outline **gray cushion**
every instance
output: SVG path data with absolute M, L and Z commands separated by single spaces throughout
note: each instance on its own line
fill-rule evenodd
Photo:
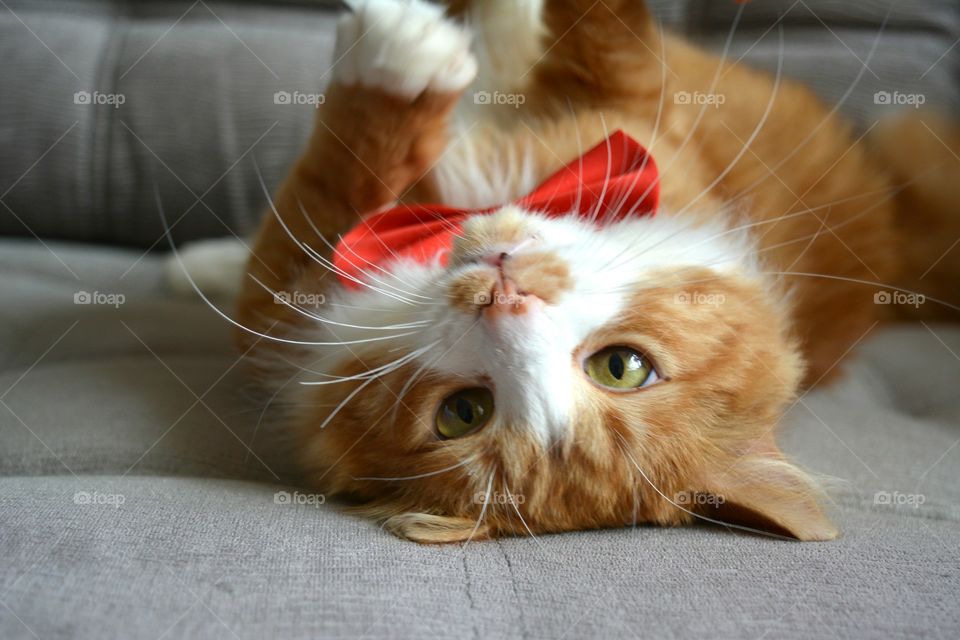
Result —
M 782 543 L 703 529 L 660 530 L 641 528 L 544 537 L 539 541 L 512 539 L 461 546 L 423 547 L 398 540 L 359 520 L 312 507 L 275 504 L 273 487 L 230 480 L 132 477 L 66 476 L 0 479 L 5 521 L 3 601 L 11 608 L 0 613 L 0 633 L 5 639 L 30 638 L 27 626 L 40 638 L 206 638 L 837 638 L 955 638 L 960 621 L 955 602 L 960 583 L 952 557 L 960 540 L 956 522 L 866 507 L 841 510 L 847 537 L 831 544 Z M 124 504 L 74 504 L 77 493 L 124 496 Z
M 260 405 L 247 399 L 227 338 L 228 327 L 199 302 L 173 299 L 161 284 L 162 258 L 126 251 L 6 241 L 0 245 L 0 299 L 16 303 L 0 306 L 0 398 L 0 559 L 0 638 L 65 638 L 250 637 L 637 637 L 914 637 L 919 629 L 930 637 L 953 637 L 960 628 L 958 546 L 960 542 L 960 397 L 960 329 L 946 326 L 876 329 L 838 385 L 809 394 L 787 414 L 782 440 L 788 452 L 810 467 L 835 479 L 831 512 L 845 534 L 836 542 L 803 544 L 737 535 L 715 528 L 613 530 L 426 548 L 394 538 L 373 523 L 343 514 L 335 505 L 277 504 L 276 491 L 295 492 L 283 450 L 269 424 L 256 428 Z M 76 292 L 125 295 L 119 306 L 73 304 Z
M 99 241 L 146 247 L 157 246 L 162 233 L 154 196 L 155 183 L 164 199 L 178 241 L 250 231 L 266 203 L 254 170 L 256 160 L 269 187 L 276 186 L 310 131 L 311 106 L 274 104 L 275 91 L 321 93 L 329 78 L 334 10 L 329 2 L 155 2 L 72 0 L 5 0 L 10 10 L 0 12 L 0 52 L 6 64 L 0 67 L 0 129 L 0 233 Z M 784 29 L 784 73 L 810 83 L 832 104 L 851 91 L 842 109 L 865 126 L 893 109 L 873 103 L 876 91 L 923 93 L 928 103 L 957 111 L 960 48 L 952 46 L 960 36 L 960 8 L 954 0 L 925 0 L 916 4 L 885 0 L 766 0 L 747 4 L 731 40 L 729 54 L 773 71 L 779 54 L 778 24 Z M 723 50 L 738 5 L 730 0 L 662 0 L 652 3 L 665 23 L 710 48 Z M 118 107 L 93 104 L 93 92 L 122 95 L 126 101 Z M 91 104 L 74 104 L 75 92 L 91 92 Z M 874 42 L 877 48 L 867 71 L 860 72 Z M 890 16 L 882 38 L 877 33 L 888 9 Z

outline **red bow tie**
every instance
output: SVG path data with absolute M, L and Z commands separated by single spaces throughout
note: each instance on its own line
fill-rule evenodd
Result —
M 659 174 L 654 160 L 643 146 L 622 132 L 617 132 L 555 173 L 530 194 L 513 203 L 520 208 L 551 217 L 573 215 L 604 223 L 620 220 L 629 215 L 654 215 L 659 199 Z M 369 273 L 377 278 L 378 268 L 390 261 L 405 259 L 426 263 L 439 259 L 440 264 L 445 264 L 454 240 L 466 218 L 499 210 L 501 206 L 484 209 L 458 209 L 436 204 L 416 204 L 399 206 L 370 215 L 340 239 L 333 257 L 342 285 L 347 288 L 357 288 Z

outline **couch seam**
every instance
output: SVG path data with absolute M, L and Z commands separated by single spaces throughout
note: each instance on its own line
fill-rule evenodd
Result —
M 513 593 L 514 601 L 517 605 L 517 616 L 520 621 L 521 638 L 525 640 L 529 637 L 526 622 L 520 602 L 521 602 L 516 583 L 516 577 L 514 571 L 513 565 L 503 546 L 501 539 L 494 540 L 507 566 L 510 578 L 511 589 Z
M 91 235 L 96 239 L 110 238 L 113 225 L 113 217 L 107 206 L 108 195 L 109 143 L 113 116 L 110 108 L 99 109 L 95 108 L 91 130 L 91 154 L 89 182 L 92 204 L 90 214 L 96 221 Z M 112 53 L 117 37 L 117 30 L 120 24 L 118 8 L 114 7 L 111 13 L 106 37 L 99 53 L 99 57 L 94 74 L 94 90 L 103 90 L 108 93 L 115 93 L 117 88 L 115 73 L 107 74 L 107 62 L 115 57 Z M 99 151 L 106 147 L 105 154 Z M 109 76 L 110 83 L 105 82 Z
M 111 170 L 113 154 L 113 146 L 115 127 L 117 118 L 116 109 L 112 109 L 108 115 L 104 141 L 102 191 L 102 204 L 105 216 L 109 222 L 109 234 L 116 233 L 118 219 L 113 204 L 116 200 L 111 197 Z M 113 24 L 116 30 L 112 32 L 107 51 L 103 58 L 110 58 L 110 79 L 113 92 L 118 92 L 120 80 L 118 76 L 120 59 L 130 30 L 130 19 L 125 15 L 115 14 Z M 112 242 L 117 242 L 118 238 L 109 236 Z
M 461 545 L 461 551 L 462 563 L 464 572 L 465 592 L 471 611 L 476 614 L 480 613 L 472 593 L 472 587 L 467 559 L 466 545 Z M 473 637 L 477 640 L 481 639 L 476 616 L 472 616 L 471 625 Z

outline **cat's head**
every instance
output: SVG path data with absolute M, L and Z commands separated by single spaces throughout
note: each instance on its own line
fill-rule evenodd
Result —
M 547 218 L 511 207 L 467 220 L 446 264 L 395 263 L 371 276 L 372 289 L 338 292 L 322 309 L 327 322 L 317 327 L 326 336 L 353 343 L 304 364 L 306 369 L 347 379 L 312 376 L 312 380 L 333 384 L 302 385 L 291 403 L 305 438 L 300 453 L 311 478 L 323 490 L 349 498 L 401 536 L 424 542 L 448 542 L 502 535 L 553 532 L 646 523 L 677 525 L 694 522 L 697 515 L 809 540 L 831 539 L 837 533 L 822 513 L 816 483 L 781 455 L 772 438 L 781 413 L 794 397 L 803 369 L 782 302 L 760 273 L 743 233 L 663 216 L 626 220 L 602 227 L 578 218 Z

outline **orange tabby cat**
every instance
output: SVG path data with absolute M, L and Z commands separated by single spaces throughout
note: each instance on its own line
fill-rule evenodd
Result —
M 947 151 L 897 128 L 884 151 L 871 152 L 805 88 L 722 60 L 659 31 L 640 0 L 572 0 L 451 2 L 452 18 L 425 0 L 363 0 L 339 25 L 334 78 L 308 146 L 284 183 L 259 231 L 240 304 L 238 343 L 253 357 L 261 381 L 281 399 L 306 476 L 320 490 L 346 498 L 402 536 L 425 543 L 648 523 L 678 525 L 704 519 L 811 540 L 830 540 L 838 533 L 821 509 L 821 493 L 809 474 L 786 459 L 773 441 L 778 420 L 800 389 L 835 375 L 840 360 L 878 320 L 877 283 L 908 282 L 903 273 L 930 266 L 932 246 L 903 251 L 903 242 L 943 242 L 945 232 L 929 233 L 928 221 L 959 226 L 944 215 L 960 200 L 955 165 L 947 175 L 935 162 Z M 539 213 L 511 203 L 615 132 L 621 130 L 648 150 L 659 172 L 659 205 L 654 216 L 620 211 L 617 221 Z M 333 243 L 367 215 L 400 201 L 493 209 L 467 215 L 445 260 L 394 259 L 362 269 L 353 281 L 334 258 Z M 956 300 L 956 264 L 941 263 L 930 277 L 928 295 Z M 919 168 L 907 156 L 931 163 L 921 179 L 904 178 Z M 678 95 L 715 97 L 709 104 L 683 104 Z M 456 17 L 481 30 L 471 53 L 471 34 Z M 880 156 L 898 158 L 886 169 Z M 910 207 L 898 217 L 897 200 Z

